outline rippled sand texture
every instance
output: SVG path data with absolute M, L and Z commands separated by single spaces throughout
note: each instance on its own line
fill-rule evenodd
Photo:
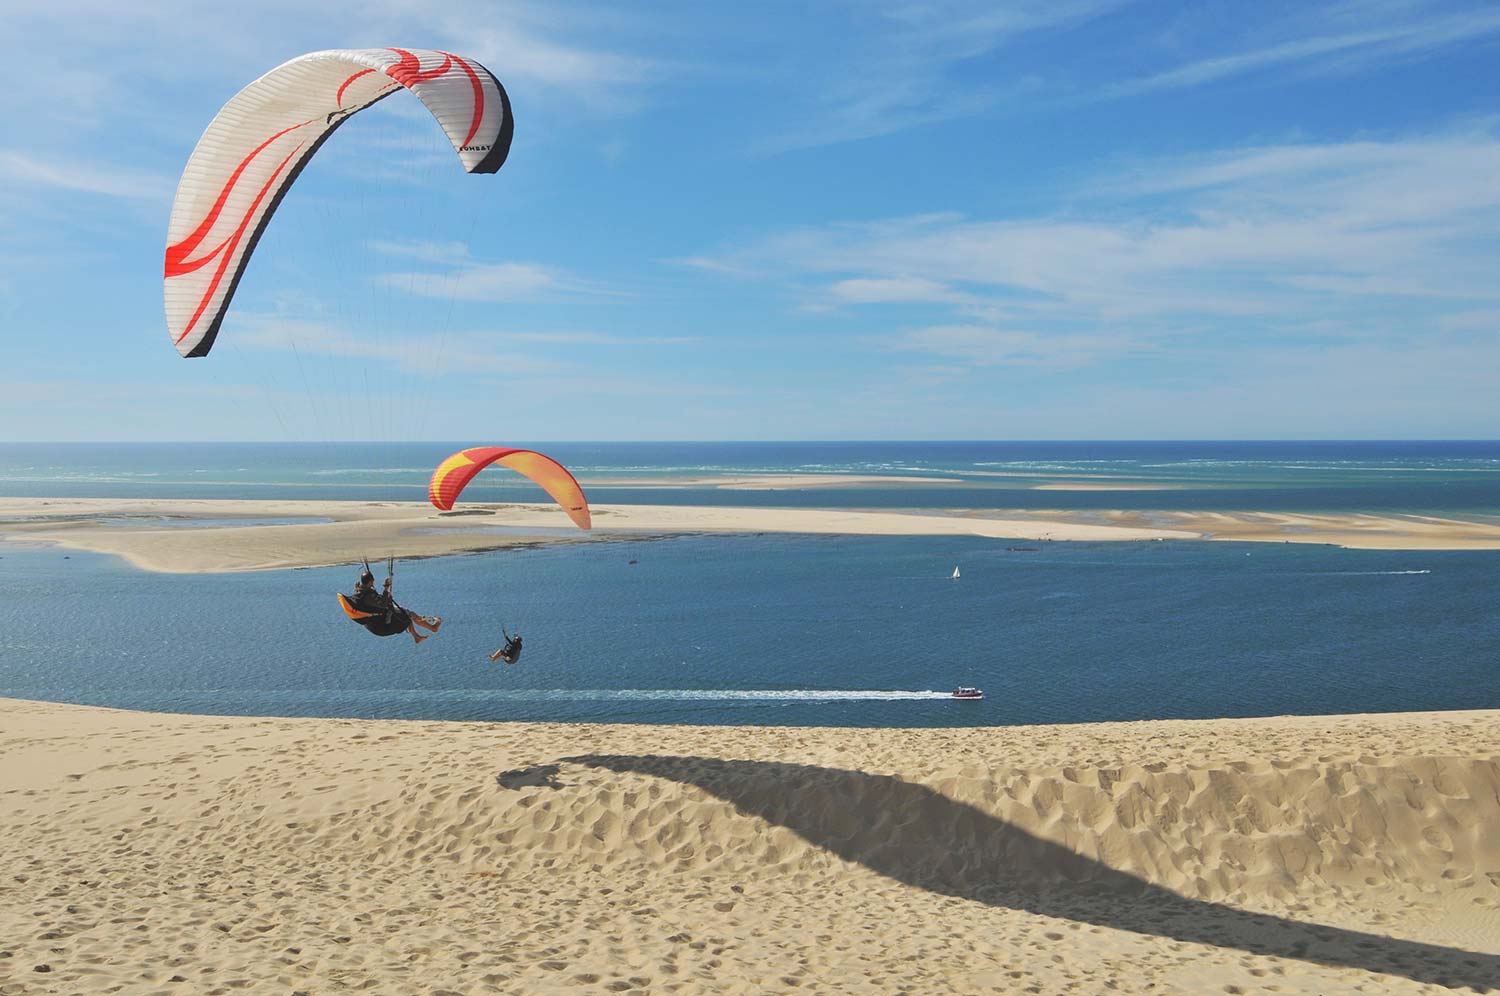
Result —
M 0 699 L 0 993 L 458 992 L 1405 993 L 1500 984 L 1500 712 L 940 730 L 771 729 L 176 717 Z

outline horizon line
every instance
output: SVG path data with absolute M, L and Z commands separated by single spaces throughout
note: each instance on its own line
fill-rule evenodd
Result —
M 657 445 L 661 444 L 704 445 L 803 445 L 830 444 L 863 445 L 912 444 L 1223 444 L 1312 443 L 1500 443 L 1500 437 L 1454 436 L 1450 437 L 1195 437 L 1001 438 L 875 438 L 655 439 L 522 439 L 509 442 L 554 445 Z M 294 446 L 325 445 L 374 446 L 399 445 L 467 445 L 460 438 L 442 439 L 358 440 L 352 439 L 295 440 L 285 439 L 136 439 L 0 440 L 0 446 L 61 446 L 84 445 L 124 446 L 139 445 L 282 445 Z

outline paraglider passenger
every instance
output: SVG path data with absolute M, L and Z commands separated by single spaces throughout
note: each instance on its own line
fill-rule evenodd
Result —
M 393 578 L 389 576 L 385 579 L 383 591 L 378 597 L 386 607 L 386 611 L 402 611 L 406 613 L 409 619 L 407 631 L 413 638 L 414 642 L 419 644 L 428 637 L 417 633 L 418 626 L 435 633 L 441 626 L 441 617 L 427 617 L 397 605 L 392 594 L 392 588 Z
M 383 615 L 388 622 L 400 615 L 407 619 L 406 630 L 418 644 L 428 638 L 416 632 L 418 626 L 435 633 L 442 623 L 440 617 L 425 617 L 402 607 L 395 600 L 392 593 L 393 576 L 386 577 L 382 591 L 376 591 L 374 577 L 367 567 L 357 581 L 352 602 L 358 611 Z
M 508 664 L 515 664 L 519 659 L 522 649 L 522 639 L 519 634 L 512 636 L 503 630 L 506 637 L 506 645 L 489 656 L 490 661 L 503 660 Z

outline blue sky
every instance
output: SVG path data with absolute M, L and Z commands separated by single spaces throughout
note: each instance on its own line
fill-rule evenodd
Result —
M 412 3 L 247 3 L 220 13 L 175 0 L 149 4 L 11 0 L 4 18 L 12 84 L 0 97 L 0 440 L 599 439 L 1493 438 L 1500 435 L 1500 12 L 1494 4 L 1367 0 L 1358 3 L 952 2 L 714 4 Z M 257 251 L 212 355 L 183 361 L 170 346 L 161 312 L 161 254 L 175 181 L 204 124 L 239 87 L 287 58 L 319 48 L 393 45 L 449 49 L 481 60 L 509 89 L 517 123 L 510 161 L 496 177 L 468 177 L 416 100 L 397 95 L 344 127 L 296 183 Z

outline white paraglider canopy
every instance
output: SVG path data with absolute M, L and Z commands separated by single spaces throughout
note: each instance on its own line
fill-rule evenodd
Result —
M 504 164 L 512 140 L 513 122 L 508 96 L 491 72 L 475 60 L 442 51 L 391 48 L 321 51 L 302 56 L 278 66 L 240 91 L 220 110 L 196 145 L 178 186 L 169 224 L 164 269 L 164 298 L 169 333 L 179 353 L 187 358 L 208 355 L 236 288 L 264 228 L 301 170 L 326 139 L 349 117 L 404 87 L 417 96 L 436 118 L 469 173 L 494 173 Z

